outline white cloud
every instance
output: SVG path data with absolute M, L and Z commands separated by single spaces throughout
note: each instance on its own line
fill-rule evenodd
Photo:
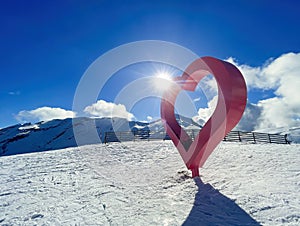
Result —
M 235 126 L 234 130 L 249 131 L 254 131 L 258 123 L 258 118 L 260 118 L 262 110 L 261 106 L 256 105 L 258 104 L 247 103 L 246 108 L 240 121 L 236 127 Z
M 199 108 L 198 113 L 198 115 L 193 117 L 193 120 L 202 125 L 210 118 L 213 113 L 213 112 L 215 109 L 217 104 L 218 96 L 214 96 L 211 101 L 208 102 L 208 107 L 206 108 Z
M 10 95 L 14 95 L 12 96 L 16 95 L 16 96 L 21 94 L 21 92 L 19 91 L 11 91 L 7 93 Z
M 86 107 L 84 110 L 84 112 L 89 114 L 90 116 L 101 117 L 116 117 L 125 118 L 129 120 L 130 120 L 134 119 L 134 115 L 127 111 L 125 106 L 121 104 L 117 104 L 109 102 L 107 102 L 103 100 L 98 100 L 97 102 L 91 105 Z
M 196 98 L 192 100 L 195 102 L 197 102 L 201 100 L 200 96 L 199 98 Z
M 237 62 L 234 58 L 228 58 L 227 61 L 235 65 L 242 73 L 245 79 L 248 89 L 250 88 L 269 89 L 274 87 L 274 80 L 273 78 L 271 83 L 270 79 L 271 80 L 269 77 L 264 77 L 263 73 L 263 69 L 260 67 L 253 67 L 244 64 L 240 65 Z
M 206 97 L 207 100 L 212 100 L 217 94 L 217 84 L 215 78 L 211 75 L 207 75 L 209 76 L 206 76 L 201 80 L 197 86 L 197 90 L 201 90 Z M 199 99 L 200 101 L 200 98 Z
M 281 89 L 279 88 L 287 84 L 288 86 L 292 85 L 291 80 L 299 85 L 300 79 L 299 81 L 300 59 L 300 53 L 286 53 L 275 59 L 269 59 L 264 65 L 257 67 L 253 67 L 244 64 L 240 65 L 234 58 L 228 58 L 227 61 L 237 66 L 244 76 L 247 84 L 247 88 L 274 89 Z
M 230 57 L 228 61 L 236 65 L 241 71 L 245 78 L 248 89 L 256 88 L 268 90 L 266 89 L 274 90 L 275 97 L 267 99 L 261 99 L 255 106 L 257 114 L 260 110 L 260 114 L 255 116 L 257 117 L 255 129 L 261 129 L 279 127 L 290 127 L 299 126 L 300 116 L 300 71 L 300 53 L 286 53 L 275 59 L 269 59 L 266 64 L 265 64 L 260 67 L 253 67 L 246 65 L 239 65 Z M 245 118 L 249 117 L 248 123 L 252 124 L 251 119 L 246 112 L 244 115 Z M 248 113 L 255 111 L 252 104 L 252 108 L 248 109 Z
M 63 109 L 62 108 L 42 107 L 41 107 L 34 110 L 28 110 L 30 111 L 25 110 L 21 111 L 15 116 L 18 121 L 21 122 L 29 122 L 44 121 L 48 121 L 54 119 L 59 119 L 72 118 L 76 116 L 76 113 L 72 111 Z
M 272 128 L 285 127 L 298 127 L 300 124 L 300 100 L 297 107 L 294 104 L 295 100 L 288 100 L 288 98 L 284 97 L 275 97 L 273 98 L 267 99 L 265 100 L 261 100 L 258 104 L 258 106 L 262 108 L 262 112 L 260 117 L 258 119 L 258 123 L 256 127 L 256 129 Z M 297 96 L 295 95 L 294 99 L 297 99 Z
M 147 121 L 150 122 L 153 120 L 153 117 L 149 116 L 147 116 Z
M 243 64 L 242 65 L 238 64 L 236 60 L 232 58 L 226 60 L 237 66 L 244 76 L 246 81 L 247 87 L 249 92 L 253 89 L 270 90 L 274 93 L 275 97 L 264 99 L 263 95 L 257 104 L 249 103 L 247 105 L 243 117 L 235 129 L 245 130 L 247 131 L 283 127 L 299 127 L 300 125 L 300 53 L 286 53 L 277 58 L 268 60 L 265 64 L 258 67 L 253 67 Z M 210 116 L 214 108 L 209 101 L 208 108 L 200 109 L 199 108 L 197 117 L 206 121 Z

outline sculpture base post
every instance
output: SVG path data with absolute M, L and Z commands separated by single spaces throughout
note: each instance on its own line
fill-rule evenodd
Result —
M 192 178 L 197 177 L 199 177 L 199 168 L 198 167 L 196 168 L 191 169 L 192 173 Z

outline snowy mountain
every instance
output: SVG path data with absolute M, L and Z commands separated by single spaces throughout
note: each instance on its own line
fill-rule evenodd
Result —
M 134 133 L 142 131 L 150 131 L 154 134 L 161 134 L 165 131 L 161 120 L 148 123 L 135 121 L 128 121 L 122 118 L 92 118 L 80 117 L 82 118 L 55 120 L 33 124 L 28 123 L 21 125 L 20 124 L 5 128 L 0 130 L 0 156 L 7 155 L 35 152 L 58 149 L 78 146 L 74 136 L 74 129 L 80 136 L 84 137 L 84 141 L 80 143 L 82 145 L 99 143 L 99 141 L 104 141 L 104 136 L 105 132 L 127 131 L 130 130 Z M 196 128 L 200 129 L 200 126 L 191 119 L 182 116 L 176 115 L 177 118 L 182 127 L 187 129 Z M 92 134 L 96 130 L 98 134 L 95 140 L 92 135 Z
M 138 142 L 128 142 L 88 145 L 54 151 L 7 156 L 1 156 L 0 161 L 0 225 L 137 225 L 178 225 L 213 226 L 217 225 L 228 226 L 248 225 L 293 226 L 299 225 L 300 219 L 300 144 L 287 145 L 275 144 L 252 144 L 228 142 L 222 142 L 209 158 L 204 167 L 200 169 L 201 178 L 192 179 L 183 162 L 178 152 L 171 141 L 143 141 Z M 53 121 L 53 127 L 67 121 Z M 39 128 L 45 128 L 45 124 L 38 124 Z
M 127 131 L 132 131 L 132 136 L 139 133 L 150 132 L 152 137 L 156 137 L 160 138 L 164 137 L 165 131 L 161 120 L 157 120 L 149 123 L 134 121 L 128 121 L 122 118 L 90 118 L 82 117 L 72 119 L 54 120 L 45 122 L 41 122 L 33 124 L 28 123 L 21 125 L 19 124 L 2 129 L 0 129 L 0 156 L 24 153 L 37 152 L 49 150 L 54 150 L 69 147 L 76 147 L 78 143 L 74 136 L 74 130 L 78 133 L 80 137 L 84 137 L 84 140 L 80 142 L 80 145 L 93 144 L 104 142 L 104 136 L 105 132 Z M 282 128 L 268 129 L 257 131 L 255 132 L 262 132 L 274 134 L 288 134 L 288 139 L 294 143 L 300 143 L 300 127 L 295 128 Z M 187 117 L 176 115 L 176 118 L 180 125 L 185 129 L 199 130 L 201 126 L 191 119 Z M 96 138 L 92 135 L 95 130 L 96 132 Z

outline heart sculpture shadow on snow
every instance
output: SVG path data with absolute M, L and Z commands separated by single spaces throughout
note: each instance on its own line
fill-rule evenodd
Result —
M 191 170 L 193 177 L 199 176 L 199 167 L 202 167 L 209 156 L 216 147 L 223 139 L 227 133 L 231 131 L 239 121 L 245 109 L 247 98 L 247 90 L 244 78 L 239 70 L 233 64 L 211 57 L 202 57 L 191 63 L 184 72 L 182 76 L 174 79 L 174 83 L 165 92 L 161 101 L 161 116 L 167 133 L 177 148 L 187 168 Z M 206 123 L 199 133 L 193 141 L 182 127 L 178 123 L 175 116 L 175 102 L 178 94 L 183 90 L 194 91 L 201 79 L 210 74 L 214 76 L 218 87 L 218 100 L 216 108 L 210 119 Z
M 198 190 L 195 196 L 194 204 L 188 216 L 183 224 L 184 226 L 199 225 L 220 225 L 224 226 L 239 225 L 246 225 L 257 226 L 262 225 L 255 220 L 232 200 L 222 194 L 214 188 L 209 184 L 204 184 L 201 180 L 199 176 L 193 179 L 198 188 Z

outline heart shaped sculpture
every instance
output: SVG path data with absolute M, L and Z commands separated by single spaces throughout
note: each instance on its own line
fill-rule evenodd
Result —
M 243 114 L 246 105 L 247 97 L 247 90 L 244 78 L 239 70 L 233 64 L 211 57 L 203 57 L 196 60 L 187 67 L 182 76 L 174 79 L 175 81 L 163 95 L 161 103 L 161 116 L 167 133 L 180 153 L 182 158 L 188 169 L 192 170 L 192 177 L 199 176 L 199 167 L 202 167 L 206 160 L 216 147 L 235 126 L 239 121 Z M 201 79 L 210 74 L 214 76 L 218 87 L 218 100 L 216 108 L 209 120 L 208 120 L 194 140 L 180 126 L 176 120 L 175 113 L 175 102 L 178 94 L 183 90 L 194 91 L 197 85 Z

